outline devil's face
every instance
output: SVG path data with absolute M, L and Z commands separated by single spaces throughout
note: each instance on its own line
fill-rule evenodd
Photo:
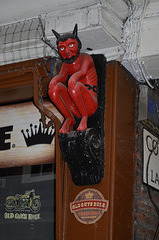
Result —
M 69 38 L 65 41 L 59 41 L 58 46 L 59 54 L 60 54 L 64 61 L 64 62 L 68 63 L 72 63 L 77 57 L 79 53 L 79 48 L 77 39 L 73 39 Z

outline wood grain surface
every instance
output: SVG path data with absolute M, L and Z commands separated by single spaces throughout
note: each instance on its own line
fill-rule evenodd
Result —
M 22 129 L 26 135 L 27 128 L 29 131 L 29 135 L 31 134 L 31 130 L 30 125 L 31 123 L 33 125 L 33 129 L 35 132 L 35 125 L 39 128 L 39 120 L 41 116 L 38 110 L 31 101 L 28 102 L 3 106 L 0 107 L 0 129 L 6 127 L 11 126 L 12 130 L 7 130 L 5 133 L 5 139 L 1 140 L 4 138 L 4 134 L 0 136 L 1 138 L 0 144 L 4 144 L 9 143 L 10 147 L 4 151 L 0 145 L 0 168 L 20 166 L 41 164 L 52 163 L 55 159 L 55 136 L 50 144 L 38 144 L 27 147 L 24 137 L 21 131 Z M 54 106 L 48 101 L 44 103 L 46 107 L 48 107 L 56 116 L 62 120 L 61 116 Z

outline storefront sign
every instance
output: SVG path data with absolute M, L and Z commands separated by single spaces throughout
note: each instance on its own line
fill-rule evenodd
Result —
M 0 107 L 0 167 L 10 167 L 19 166 L 40 164 L 49 163 L 53 162 L 55 157 L 55 126 L 51 127 L 48 130 L 44 129 L 40 120 L 41 116 L 37 108 L 33 104 L 31 101 L 26 103 L 15 104 Z M 58 114 L 57 110 L 48 102 L 46 106 L 54 112 Z
M 74 201 L 74 202 L 71 203 L 70 206 L 71 213 L 73 213 L 77 220 L 82 223 L 85 224 L 92 224 L 98 221 L 102 216 L 108 209 L 109 201 L 104 199 L 103 195 L 98 191 L 98 190 L 90 188 L 92 189 L 86 189 L 78 194 Z
M 145 129 L 143 131 L 143 152 L 144 156 L 143 173 L 143 182 L 146 183 L 147 183 L 147 166 L 148 168 L 148 185 L 149 185 L 159 190 L 159 145 L 158 138 Z M 148 165 L 149 155 L 150 156 L 149 167 Z M 153 152 L 151 155 L 151 151 L 153 150 Z

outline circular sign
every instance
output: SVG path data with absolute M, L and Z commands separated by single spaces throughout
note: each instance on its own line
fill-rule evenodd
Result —
M 74 201 L 75 202 L 70 203 L 70 210 L 74 215 L 78 221 L 84 224 L 92 224 L 98 221 L 102 216 L 108 209 L 109 201 L 104 199 L 103 195 L 98 191 L 98 190 L 90 188 L 92 189 L 86 189 L 80 192 L 76 197 Z

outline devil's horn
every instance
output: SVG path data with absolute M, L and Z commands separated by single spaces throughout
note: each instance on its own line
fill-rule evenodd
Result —
M 78 29 L 78 25 L 76 23 L 73 31 L 73 34 L 75 38 L 77 37 Z
M 60 38 L 60 34 L 58 33 L 53 29 L 52 30 L 53 33 L 57 39 Z

